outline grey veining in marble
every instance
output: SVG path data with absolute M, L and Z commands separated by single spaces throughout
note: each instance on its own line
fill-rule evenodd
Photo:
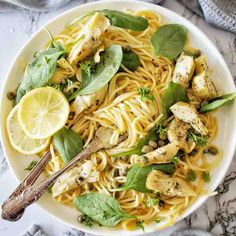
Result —
M 194 227 L 207 230 L 216 236 L 236 236 L 236 160 L 234 159 L 225 179 L 217 189 L 219 194 L 210 198 L 196 211 L 191 215 L 170 228 L 158 233 L 149 234 L 149 236 L 170 236 L 172 232 L 182 228 L 190 227 Z M 23 10 L 0 14 L 0 62 L 0 82 L 7 73 L 8 68 L 16 54 L 25 41 L 43 24 L 62 12 L 86 1 L 74 0 L 63 7 L 51 12 L 44 12 L 40 13 Z M 74 229 L 69 228 L 48 215 L 41 209 L 35 205 L 28 210 L 20 221 L 13 224 L 0 219 L 0 236 L 15 236 L 22 235 L 33 224 L 39 224 L 48 236 L 90 236 Z M 231 33 L 214 28 L 210 26 L 201 18 L 184 7 L 175 0 L 166 0 L 163 5 L 168 8 L 178 13 L 186 18 L 196 25 L 208 36 L 217 47 L 225 59 L 236 82 L 236 35 Z M 10 194 L 17 184 L 6 164 L 1 148 L 0 149 L 0 203 Z

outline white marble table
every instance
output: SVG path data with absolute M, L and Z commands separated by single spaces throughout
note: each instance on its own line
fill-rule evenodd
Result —
M 219 194 L 211 198 L 199 209 L 190 216 L 170 228 L 159 233 L 149 235 L 164 236 L 171 235 L 172 232 L 178 229 L 191 226 L 201 228 L 210 231 L 215 235 L 231 236 L 236 235 L 236 158 L 228 172 L 225 180 L 218 189 Z M 8 68 L 16 54 L 23 44 L 39 26 L 45 23 L 52 18 L 62 12 L 77 5 L 88 1 L 78 1 L 75 0 L 66 6 L 52 12 L 39 13 L 23 10 L 0 14 L 0 80 L 3 80 L 7 72 Z M 60 236 L 64 235 L 73 236 L 81 236 L 85 234 L 66 226 L 49 216 L 40 208 L 35 205 L 28 210 L 20 221 L 13 223 L 0 219 L 0 236 L 15 236 L 22 235 L 28 229 L 30 225 L 35 223 L 41 225 L 48 236 Z M 166 7 L 175 11 L 189 20 L 199 27 L 213 42 L 218 48 L 221 53 L 224 57 L 236 82 L 236 35 L 212 27 L 208 25 L 200 18 L 185 8 L 175 0 L 166 0 L 163 5 Z M 0 204 L 7 197 L 18 184 L 10 172 L 0 149 Z

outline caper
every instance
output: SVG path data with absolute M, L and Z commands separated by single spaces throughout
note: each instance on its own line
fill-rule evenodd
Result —
M 77 221 L 80 223 L 81 223 L 85 220 L 85 216 L 84 215 L 80 215 L 77 217 Z
M 141 150 L 143 154 L 144 153 L 148 153 L 154 150 L 153 149 L 152 147 L 148 145 L 144 145 Z
M 154 148 L 158 148 L 156 147 L 158 146 L 156 142 L 152 140 L 150 140 L 148 144 L 150 144 L 148 145 Z
M 124 46 L 121 48 L 125 51 L 123 52 L 130 52 L 131 51 L 131 47 L 128 45 Z
M 7 97 L 9 100 L 13 100 L 15 97 L 16 96 L 14 92 L 9 92 L 7 93 Z
M 147 165 L 149 161 L 147 157 L 145 156 L 141 156 L 140 159 L 140 163 L 144 165 Z
M 213 155 L 217 155 L 218 151 L 216 147 L 210 147 L 206 149 L 205 148 L 205 152 L 209 153 Z
M 160 134 L 159 137 L 161 140 L 166 140 L 167 139 L 167 135 L 164 133 L 162 134 Z
M 111 174 L 112 177 L 115 177 L 119 175 L 119 170 L 117 169 L 112 169 Z
M 124 162 L 128 161 L 128 156 L 122 156 L 121 158 Z
M 191 156 L 192 156 L 196 155 L 197 151 L 198 150 L 194 149 L 188 154 Z
M 163 140 L 159 140 L 158 143 L 159 148 L 160 147 L 165 146 L 165 142 Z

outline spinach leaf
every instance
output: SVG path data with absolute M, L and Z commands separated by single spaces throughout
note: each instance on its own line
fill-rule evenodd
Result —
M 113 157 L 120 157 L 128 155 L 132 155 L 134 154 L 141 155 L 144 153 L 140 150 L 142 150 L 143 146 L 147 145 L 151 139 L 153 141 L 157 141 L 159 140 L 159 136 L 157 132 L 157 126 L 156 126 L 150 131 L 151 132 L 144 137 L 145 138 L 140 139 L 140 140 L 136 146 L 130 150 L 118 153 L 112 154 Z
M 151 37 L 151 43 L 154 50 L 154 54 L 158 56 L 162 56 L 166 57 L 171 60 L 175 59 L 183 50 L 186 42 L 187 36 L 187 32 L 186 28 L 182 25 L 176 24 L 167 24 L 162 26 L 156 31 L 154 33 Z
M 171 82 L 170 83 L 168 86 L 168 87 L 163 96 L 162 103 L 163 110 L 165 115 L 167 116 L 171 115 L 171 112 L 169 108 L 174 104 L 179 101 L 188 102 L 189 102 L 189 100 L 185 90 L 183 86 L 177 83 Z
M 70 96 L 68 100 L 70 101 L 76 97 L 76 96 L 81 95 L 91 94 L 95 92 L 103 87 L 111 80 L 118 70 L 120 66 L 122 59 L 122 50 L 121 46 L 117 45 L 112 45 L 112 46 L 106 49 L 101 57 L 101 58 L 100 62 L 96 65 L 95 71 L 90 73 L 89 75 L 86 71 L 82 70 L 82 83 L 80 88 L 74 93 Z
M 40 52 L 36 53 L 34 59 L 31 63 L 27 65 L 24 75 L 24 77 L 22 81 L 17 89 L 16 97 L 15 100 L 16 104 L 19 103 L 20 99 L 29 91 L 35 88 L 40 87 L 46 86 L 52 77 L 55 72 L 57 65 L 57 61 L 59 57 L 65 54 L 65 52 L 62 46 L 54 42 L 53 41 L 51 45 L 47 50 Z
M 62 158 L 65 163 L 66 163 L 73 159 L 83 148 L 83 141 L 79 134 L 76 133 L 70 129 L 68 129 L 64 127 L 55 134 L 54 135 L 52 139 L 53 144 L 56 150 L 58 151 Z
M 146 193 L 151 191 L 146 188 L 146 180 L 148 175 L 150 171 L 154 170 L 158 170 L 170 175 L 174 173 L 176 169 L 175 166 L 176 165 L 172 163 L 168 163 L 166 164 L 155 164 L 142 167 L 138 165 L 132 165 L 131 169 L 128 172 L 127 176 L 127 180 L 125 184 L 119 188 L 116 189 L 116 191 L 121 191 L 131 189 L 135 190 L 139 192 Z
M 126 68 L 132 71 L 135 71 L 137 68 L 141 63 L 139 57 L 135 52 L 131 51 L 127 52 L 124 50 L 123 49 L 123 54 L 122 63 Z
M 74 199 L 74 205 L 84 214 L 88 216 L 93 220 L 100 224 L 101 225 L 111 227 L 115 226 L 121 221 L 125 219 L 134 218 L 136 216 L 132 216 L 124 212 L 121 208 L 118 202 L 112 197 L 106 194 L 95 192 L 96 193 L 91 193 L 79 196 Z
M 136 16 L 118 11 L 105 9 L 106 10 L 103 10 L 99 11 L 110 20 L 111 25 L 121 28 L 127 29 L 135 31 L 142 31 L 148 28 L 149 25 L 148 20 L 143 17 L 137 16 Z
M 209 103 L 205 105 L 200 108 L 200 112 L 203 112 L 201 113 L 212 111 L 216 109 L 233 100 L 236 96 L 236 92 L 228 94 L 227 94 L 214 99 L 215 100 L 213 100 Z

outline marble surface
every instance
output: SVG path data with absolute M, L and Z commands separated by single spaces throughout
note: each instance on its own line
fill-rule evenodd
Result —
M 224 180 L 217 190 L 220 193 L 216 196 L 212 197 L 190 216 L 170 228 L 155 234 L 149 234 L 149 236 L 167 236 L 178 229 L 186 227 L 195 227 L 211 231 L 214 235 L 231 236 L 236 235 L 236 157 L 234 160 Z M 44 24 L 55 16 L 64 11 L 77 5 L 87 1 L 74 0 L 67 5 L 59 9 L 49 12 L 38 13 L 25 10 L 15 11 L 8 13 L 0 13 L 0 20 L 0 81 L 2 81 L 7 72 L 9 66 L 18 51 L 28 38 L 38 29 L 40 25 Z M 13 223 L 0 219 L 0 235 L 5 236 L 16 236 L 21 235 L 34 223 L 41 225 L 48 236 L 60 236 L 64 235 L 71 236 L 84 236 L 85 234 L 74 229 L 69 228 L 51 217 L 38 207 L 34 205 L 27 210 L 24 216 L 20 221 Z M 202 19 L 185 8 L 175 0 L 166 0 L 163 5 L 185 17 L 199 27 L 212 41 L 217 47 L 225 59 L 236 82 L 236 35 L 231 33 L 214 28 L 206 24 Z M 0 204 L 7 197 L 18 184 L 10 172 L 3 155 L 2 150 L 0 150 Z

